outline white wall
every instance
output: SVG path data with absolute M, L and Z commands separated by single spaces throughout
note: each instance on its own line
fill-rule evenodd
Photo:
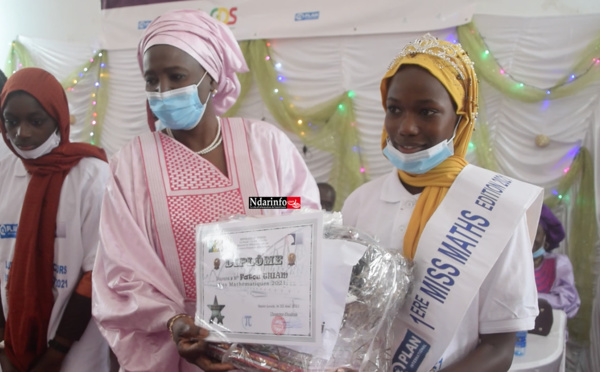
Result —
M 0 19 L 0 68 L 4 68 L 4 64 L 9 50 L 9 45 L 16 35 L 21 35 L 38 38 L 87 43 L 96 48 L 101 23 L 100 0 L 1 0 Z M 537 15 L 542 16 L 571 15 L 575 14 L 600 13 L 600 1 L 596 0 L 480 0 L 475 13 L 484 14 L 513 15 L 528 17 Z M 390 0 L 390 4 L 395 4 L 396 0 Z

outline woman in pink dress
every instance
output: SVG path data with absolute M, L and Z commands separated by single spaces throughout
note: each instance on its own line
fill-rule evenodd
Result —
M 145 31 L 138 49 L 138 58 L 145 81 L 149 108 L 160 121 L 159 130 L 140 135 L 111 158 L 111 175 L 103 202 L 100 226 L 101 241 L 94 273 L 94 298 L 93 314 L 102 332 L 118 358 L 122 371 L 166 371 L 229 370 L 231 365 L 214 362 L 204 354 L 206 331 L 195 326 L 192 317 L 196 309 L 195 254 L 195 227 L 200 224 L 214 222 L 224 217 L 237 214 L 280 214 L 286 210 L 249 209 L 249 197 L 300 197 L 302 207 L 320 209 L 317 185 L 297 149 L 285 134 L 272 125 L 258 120 L 221 117 L 235 102 L 241 88 L 235 73 L 247 72 L 247 66 L 237 42 L 228 27 L 201 11 L 178 10 L 156 18 Z M 149 126 L 154 130 L 155 124 L 152 119 Z

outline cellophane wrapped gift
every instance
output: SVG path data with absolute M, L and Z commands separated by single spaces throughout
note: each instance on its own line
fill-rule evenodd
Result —
M 342 322 L 332 355 L 328 360 L 286 347 L 274 345 L 237 343 L 229 344 L 210 344 L 209 348 L 212 356 L 224 362 L 230 363 L 240 370 L 247 371 L 303 372 L 315 372 L 334 371 L 340 369 L 362 371 L 385 371 L 390 369 L 392 346 L 388 343 L 393 339 L 390 335 L 395 317 L 410 289 L 412 274 L 411 264 L 397 251 L 392 251 L 382 247 L 375 238 L 354 228 L 341 225 L 341 215 L 337 213 L 327 213 L 324 222 L 324 239 L 340 239 L 364 245 L 366 249 L 361 259 L 353 268 L 347 294 L 346 304 Z

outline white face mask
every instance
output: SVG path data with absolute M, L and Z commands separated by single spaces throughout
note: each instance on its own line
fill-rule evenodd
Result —
M 432 147 L 414 153 L 406 154 L 399 151 L 393 145 L 388 137 L 386 146 L 383 150 L 383 153 L 396 168 L 412 174 L 423 174 L 434 168 L 440 164 L 446 159 L 454 154 L 454 145 L 453 141 L 455 137 L 458 124 L 461 119 L 460 115 L 458 121 L 455 126 L 452 138 L 444 140 Z
M 45 142 L 36 148 L 31 150 L 20 150 L 11 139 L 11 143 L 16 153 L 25 159 L 36 159 L 49 153 L 60 144 L 61 139 L 60 134 L 56 131 L 54 131 Z

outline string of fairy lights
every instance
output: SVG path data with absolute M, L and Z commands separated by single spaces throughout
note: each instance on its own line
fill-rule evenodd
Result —
M 81 67 L 80 70 L 65 88 L 67 92 L 75 92 L 77 84 L 85 79 L 90 72 L 94 71 L 96 74 L 92 80 L 94 81 L 92 91 L 89 98 L 90 106 L 84 122 L 86 125 L 86 133 L 89 133 L 88 142 L 94 145 L 98 142 L 99 136 L 98 123 L 105 112 L 98 110 L 98 104 L 101 97 L 100 91 L 103 86 L 103 80 L 106 80 L 108 76 L 107 67 L 107 53 L 104 49 L 99 51 L 94 51 L 94 55 L 90 58 L 88 62 Z
M 89 129 L 88 141 L 95 145 L 100 135 L 96 129 L 99 122 L 99 117 L 104 114 L 97 109 L 101 90 L 107 78 L 107 51 L 100 51 L 94 51 L 94 55 L 90 59 L 68 83 L 63 85 L 68 92 L 75 91 L 77 84 L 84 80 L 91 71 L 97 72 L 93 86 L 93 91 L 90 97 L 90 109 L 85 121 Z M 552 87 L 546 88 L 539 88 L 515 79 L 507 70 L 499 64 L 483 40 L 481 38 L 482 48 L 478 56 L 482 61 L 486 61 L 493 67 L 488 67 L 508 81 L 514 89 L 526 89 L 537 92 L 543 92 L 546 100 L 554 99 L 554 92 L 566 85 L 583 78 L 591 71 L 600 65 L 600 54 L 592 58 L 588 67 L 579 73 L 573 72 L 563 81 Z M 284 66 L 281 62 L 273 60 L 270 51 L 271 43 L 266 41 L 267 51 L 264 60 L 272 66 L 276 72 L 276 83 L 273 93 L 284 105 L 284 95 L 286 78 L 282 71 Z M 13 62 L 13 72 L 24 67 L 16 53 L 15 43 L 13 41 L 11 55 L 7 63 Z M 296 121 L 302 129 L 298 132 L 301 137 L 306 135 L 306 127 L 315 129 L 313 123 L 300 117 Z M 457 35 L 451 34 L 445 40 L 455 43 L 459 41 Z M 549 142 L 548 138 L 535 142 L 541 147 L 545 147 Z M 352 151 L 360 155 L 361 149 L 358 143 L 352 146 Z M 578 145 L 569 152 L 572 159 L 580 149 Z M 356 93 L 351 90 L 346 93 L 348 98 L 354 99 Z M 337 109 L 343 111 L 347 109 L 343 103 L 339 103 Z M 468 147 L 470 152 L 475 149 L 475 145 L 472 141 Z M 563 196 L 554 190 L 553 193 L 561 200 Z M 569 173 L 570 167 L 563 168 L 563 174 Z M 473 26 L 469 31 L 473 35 L 477 31 Z M 360 172 L 365 174 L 366 168 L 361 165 Z M 288 103 L 290 108 L 294 108 L 294 103 Z M 351 126 L 356 126 L 356 122 L 352 121 Z
M 597 67 L 600 66 L 600 45 L 586 49 L 586 56 L 582 62 L 577 65 L 571 73 L 567 74 L 552 87 L 541 88 L 528 84 L 513 77 L 498 61 L 491 52 L 484 39 L 478 32 L 473 24 L 468 25 L 462 26 L 468 30 L 467 34 L 463 33 L 461 37 L 470 36 L 470 42 L 474 41 L 477 45 L 478 50 L 468 50 L 470 56 L 475 63 L 475 67 L 478 72 L 485 70 L 493 74 L 497 74 L 503 78 L 508 87 L 513 88 L 514 94 L 521 94 L 521 92 L 527 90 L 532 97 L 528 97 L 527 102 L 536 102 L 554 99 L 561 98 L 561 91 L 570 84 L 585 82 L 579 81 L 592 72 L 598 73 Z M 450 35 L 448 39 L 454 42 L 458 41 L 454 35 Z
M 7 60 L 7 69 L 11 74 L 15 73 L 19 69 L 23 68 L 23 63 L 22 65 L 21 59 L 24 59 L 23 56 L 20 56 L 17 50 L 17 43 L 18 42 L 14 41 L 9 44 L 10 46 L 10 51 L 9 56 Z M 30 66 L 26 66 L 24 67 L 28 67 Z
M 270 63 L 277 73 L 276 74 L 276 81 L 275 88 L 273 88 L 273 93 L 278 100 L 285 104 L 284 92 L 285 87 L 284 84 L 287 80 L 287 79 L 282 72 L 283 64 L 280 62 L 275 62 L 271 55 L 271 42 L 266 42 L 265 44 L 267 48 L 267 53 L 264 58 L 265 62 Z M 306 126 L 313 130 L 317 127 L 311 122 L 299 117 L 296 122 L 298 126 L 302 127 Z M 361 164 L 364 164 L 362 158 L 360 145 L 357 143 L 352 146 L 352 151 L 358 154 Z M 346 96 L 352 101 L 356 95 L 353 90 L 346 91 Z M 339 103 L 336 108 L 341 112 L 343 112 L 348 109 L 344 103 Z M 361 165 L 359 172 L 363 174 L 366 172 L 365 166 Z M 306 129 L 299 131 L 300 136 L 304 137 L 306 134 Z M 356 127 L 356 122 L 351 120 L 350 124 L 352 127 Z M 289 103 L 289 108 L 295 108 L 294 103 Z
M 543 101 L 547 107 L 549 101 L 557 98 L 561 98 L 561 90 L 580 79 L 583 79 L 590 73 L 600 66 L 600 55 L 592 57 L 588 65 L 578 72 L 573 71 L 555 85 L 551 87 L 541 88 L 526 83 L 517 79 L 505 68 L 498 62 L 481 36 L 477 32 L 476 27 L 472 24 L 467 27 L 470 34 L 478 37 L 478 42 L 479 50 L 468 50 L 469 54 L 474 62 L 478 74 L 483 68 L 501 78 L 502 83 L 508 85 L 507 87 L 517 94 L 527 92 L 535 98 L 530 98 L 531 102 L 539 101 Z M 571 164 L 582 147 L 578 144 L 567 152 L 561 161 L 568 159 Z M 535 144 L 541 148 L 548 146 L 551 140 L 545 134 L 539 134 L 535 139 Z M 551 193 L 560 200 L 564 198 L 568 199 L 568 194 L 559 192 L 557 189 L 552 189 Z M 454 43 L 459 42 L 458 37 L 451 33 L 445 40 Z M 562 169 L 562 174 L 567 175 L 571 169 L 570 165 Z M 475 144 L 470 142 L 468 148 L 470 152 L 475 149 Z M 492 151 L 491 147 L 487 150 Z

